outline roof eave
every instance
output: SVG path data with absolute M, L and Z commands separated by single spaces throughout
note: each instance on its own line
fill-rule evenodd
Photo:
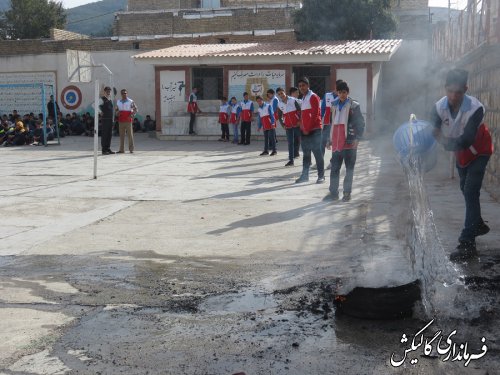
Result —
M 356 63 L 364 63 L 389 61 L 396 50 L 393 51 L 385 53 L 363 54 L 327 55 L 280 55 L 274 56 L 264 55 L 242 56 L 215 56 L 193 57 L 140 57 L 132 56 L 135 62 L 143 64 L 169 66 L 176 66 L 183 65 L 188 66 L 211 65 L 244 65 L 267 64 L 315 64 Z

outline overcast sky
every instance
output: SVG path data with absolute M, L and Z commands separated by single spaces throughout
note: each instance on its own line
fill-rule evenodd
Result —
M 62 2 L 65 8 L 71 8 L 85 4 L 95 2 L 95 0 L 62 0 Z M 443 7 L 447 7 L 448 5 L 448 0 L 429 0 L 429 5 L 432 6 Z M 452 3 L 458 4 L 458 8 L 462 8 L 466 5 L 467 1 L 468 0 L 451 0 Z

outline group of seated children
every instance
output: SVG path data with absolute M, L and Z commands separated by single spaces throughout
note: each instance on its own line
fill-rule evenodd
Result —
M 39 145 L 44 144 L 45 140 L 49 141 L 55 139 L 55 130 L 53 122 L 51 118 L 47 119 L 46 130 L 46 137 L 44 137 L 43 128 L 43 114 L 39 114 L 37 118 L 31 113 L 23 116 L 22 119 L 15 111 L 8 116 L 4 114 L 1 118 L 0 135 L 0 145 L 5 147 L 27 145 Z
M 36 117 L 34 113 L 26 114 L 22 117 L 15 109 L 10 115 L 5 114 L 1 116 L 0 137 L 0 145 L 5 147 L 27 145 L 44 145 L 46 141 L 53 141 L 57 136 L 62 137 L 73 135 L 93 136 L 94 132 L 94 119 L 89 112 L 80 115 L 74 112 L 63 117 L 62 113 L 58 111 L 58 120 L 57 129 L 52 117 L 48 116 L 46 124 L 46 135 L 44 138 L 43 125 L 43 114 L 39 113 Z M 134 132 L 140 131 L 144 132 L 149 131 L 153 131 L 157 128 L 155 121 L 151 119 L 151 116 L 147 115 L 143 123 L 142 123 L 135 117 L 133 125 Z M 116 122 L 116 130 L 119 126 Z

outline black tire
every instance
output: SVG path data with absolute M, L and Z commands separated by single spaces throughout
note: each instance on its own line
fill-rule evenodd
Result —
M 336 307 L 336 314 L 343 314 L 364 319 L 393 319 L 410 317 L 412 316 L 414 304 L 421 299 L 420 283 L 418 280 L 411 283 L 396 287 L 372 288 L 356 287 L 351 292 L 346 295 L 340 296 L 335 296 L 334 303 Z

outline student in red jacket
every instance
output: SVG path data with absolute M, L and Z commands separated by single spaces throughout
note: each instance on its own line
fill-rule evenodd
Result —
M 243 95 L 244 100 L 240 103 L 241 113 L 241 140 L 239 144 L 246 145 L 250 145 L 251 129 L 251 124 L 253 116 L 254 110 L 254 106 L 253 102 L 249 100 L 249 96 L 247 92 L 244 92 Z
M 346 202 L 350 201 L 354 171 L 357 155 L 358 142 L 361 138 L 363 134 L 365 126 L 364 119 L 361 112 L 359 103 L 349 97 L 349 88 L 346 82 L 341 82 L 337 84 L 337 92 L 338 96 L 331 104 L 331 117 L 332 125 L 326 147 L 332 151 L 330 181 L 330 193 L 324 200 L 339 200 L 339 177 L 342 164 L 345 164 L 346 172 L 343 184 L 343 196 L 342 200 Z
M 300 132 L 300 118 L 301 108 L 298 100 L 291 96 L 287 96 L 283 88 L 279 87 L 276 92 L 280 100 L 277 107 L 278 119 L 286 131 L 289 155 L 289 161 L 285 165 L 286 168 L 294 165 L 294 159 L 298 152 Z
M 297 135 L 296 133 L 295 141 L 294 150 L 295 154 L 294 155 L 294 159 L 296 159 L 300 157 L 300 140 L 301 136 L 300 131 L 300 120 L 299 123 L 299 130 Z M 289 96 L 293 97 L 299 105 L 300 106 L 302 102 L 302 101 L 299 97 L 299 92 L 298 88 L 293 86 L 294 87 L 290 87 L 289 92 Z
M 273 156 L 277 155 L 276 145 L 275 140 L 275 130 L 276 124 L 272 107 L 269 103 L 264 102 L 263 98 L 257 95 L 256 100 L 258 104 L 258 120 L 259 118 L 258 128 L 259 132 L 262 128 L 264 132 L 264 150 L 259 156 L 269 155 L 269 149 L 273 150 L 270 155 Z
M 485 108 L 479 100 L 471 96 L 466 95 L 467 87 L 468 72 L 460 69 L 454 69 L 448 72 L 445 85 L 446 95 L 436 103 L 432 111 L 431 116 L 434 127 L 434 135 L 446 150 L 455 152 L 457 163 L 457 168 L 460 179 L 460 188 L 465 198 L 465 223 L 459 238 L 459 243 L 455 252 L 450 255 L 450 261 L 464 261 L 477 255 L 475 238 L 488 233 L 490 229 L 482 219 L 480 203 L 480 192 L 487 164 L 493 151 L 493 145 L 490 133 L 484 121 Z
M 196 135 L 195 131 L 194 130 L 194 126 L 196 118 L 196 114 L 201 112 L 201 111 L 198 106 L 197 99 L 198 88 L 197 87 L 193 87 L 192 92 L 189 97 L 189 100 L 187 110 L 189 114 L 190 112 L 189 133 L 191 135 Z
M 221 101 L 219 112 L 219 122 L 221 125 L 221 137 L 218 141 L 228 142 L 229 140 L 229 125 L 230 115 L 231 111 L 230 106 L 227 101 L 227 97 L 222 96 Z
M 233 96 L 229 104 L 230 112 L 230 116 L 229 123 L 232 125 L 233 129 L 233 143 L 235 144 L 239 144 L 238 140 L 239 136 L 238 134 L 239 126 L 241 115 L 241 108 L 238 102 L 237 101 L 236 97 Z
M 318 176 L 316 183 L 325 183 L 324 172 L 324 160 L 321 148 L 322 131 L 320 101 L 321 101 L 318 95 L 312 92 L 309 87 L 309 80 L 305 77 L 298 81 L 299 90 L 302 95 L 301 112 L 301 142 L 303 153 L 303 168 L 301 176 L 294 182 L 300 183 L 309 181 L 309 171 L 311 164 L 311 153 L 313 153 L 317 164 Z

